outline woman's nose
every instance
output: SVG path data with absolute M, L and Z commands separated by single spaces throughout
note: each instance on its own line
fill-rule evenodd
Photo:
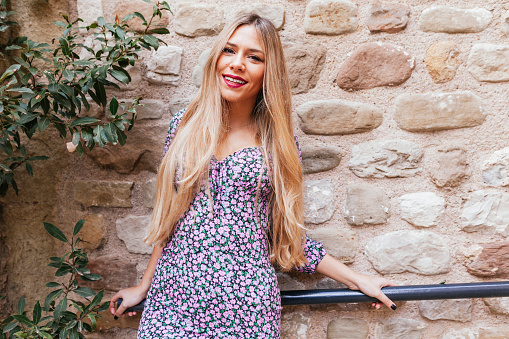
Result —
M 230 64 L 230 68 L 236 70 L 241 70 L 241 71 L 245 69 L 244 61 L 243 61 L 242 57 L 239 52 L 239 54 L 237 54 Z

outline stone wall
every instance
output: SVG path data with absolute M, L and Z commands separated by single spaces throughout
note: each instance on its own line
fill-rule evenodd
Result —
M 368 0 L 278 0 L 270 1 L 226 0 L 170 3 L 175 11 L 159 21 L 173 33 L 162 38 L 169 44 L 154 53 L 145 53 L 133 70 L 133 84 L 108 94 L 123 100 L 141 96 L 145 104 L 125 146 L 96 149 L 81 158 L 64 151 L 66 141 L 47 135 L 36 141 L 37 150 L 44 150 L 54 158 L 35 169 L 36 177 L 22 181 L 20 197 L 10 196 L 2 200 L 2 225 L 0 239 L 10 247 L 9 260 L 0 259 L 0 272 L 7 271 L 7 281 L 0 279 L 7 287 L 10 306 L 23 293 L 32 300 L 44 291 L 40 280 L 48 275 L 37 264 L 45 254 L 59 249 L 41 231 L 43 220 L 51 220 L 69 229 L 79 217 L 87 218 L 85 227 L 93 270 L 106 278 L 94 287 L 106 289 L 110 297 L 117 289 L 135 284 L 143 273 L 151 250 L 141 242 L 153 202 L 156 172 L 169 119 L 179 109 L 185 107 L 199 85 L 203 64 L 215 34 L 239 11 L 255 11 L 274 20 L 284 44 L 293 90 L 295 131 L 302 145 L 306 195 L 306 224 L 312 237 L 323 242 L 329 252 L 359 272 L 385 276 L 401 284 L 433 284 L 503 280 L 509 278 L 509 211 L 509 155 L 507 127 L 509 122 L 507 100 L 509 73 L 509 6 L 505 1 L 411 0 L 396 2 L 372 2 Z M 398 310 L 375 310 L 364 304 L 293 307 L 283 308 L 283 338 L 509 338 L 509 298 L 398 303 Z M 109 21 L 130 11 L 151 12 L 147 4 L 140 0 L 91 0 L 49 1 L 24 0 L 18 3 L 37 4 L 37 10 L 52 15 L 65 9 L 89 22 L 101 14 Z M 134 338 L 139 318 L 114 320 L 106 314 L 98 333 L 89 338 Z M 279 275 L 281 289 L 326 288 L 341 287 L 329 278 L 293 273 Z M 47 41 L 48 28 L 33 31 L 40 21 L 24 22 L 24 33 Z M 106 113 L 97 107 L 87 114 L 103 118 Z

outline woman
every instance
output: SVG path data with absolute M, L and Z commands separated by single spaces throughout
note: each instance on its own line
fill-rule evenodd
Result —
M 279 338 L 281 305 L 274 264 L 284 271 L 294 268 L 307 273 L 319 272 L 374 297 L 395 310 L 395 305 L 380 291 L 381 287 L 393 285 L 389 280 L 357 274 L 326 253 L 321 244 L 306 237 L 303 227 L 302 176 L 300 154 L 293 131 L 290 87 L 280 40 L 272 22 L 252 14 L 239 17 L 219 35 L 207 61 L 201 90 L 188 108 L 173 117 L 165 146 L 166 152 L 158 173 L 157 193 L 147 241 L 155 245 L 149 264 L 140 285 L 120 291 L 111 299 L 111 313 L 119 317 L 128 308 L 147 298 L 137 338 Z M 115 311 L 114 303 L 123 297 L 123 304 Z

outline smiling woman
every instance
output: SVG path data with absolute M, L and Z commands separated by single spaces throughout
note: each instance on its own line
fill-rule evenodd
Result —
M 239 17 L 220 34 L 208 58 L 200 91 L 188 108 L 176 114 L 172 120 L 165 146 L 165 155 L 159 169 L 156 199 L 147 239 L 155 248 L 140 285 L 120 291 L 112 297 L 110 308 L 113 314 L 122 315 L 125 310 L 147 297 L 137 338 L 279 338 L 281 302 L 274 265 L 284 271 L 294 269 L 309 273 L 320 272 L 378 299 L 390 307 L 392 303 L 379 289 L 394 284 L 390 281 L 355 273 L 325 252 L 322 244 L 307 237 L 303 225 L 303 198 L 300 153 L 293 131 L 290 87 L 282 47 L 275 28 L 269 20 L 252 14 Z M 116 310 L 115 302 L 120 298 L 124 300 Z

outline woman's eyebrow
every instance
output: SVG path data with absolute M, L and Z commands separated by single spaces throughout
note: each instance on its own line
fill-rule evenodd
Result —
M 254 52 L 263 54 L 263 51 L 256 49 L 250 48 L 246 49 L 251 52 Z M 235 44 L 230 42 L 227 42 L 226 44 L 232 47 L 238 48 L 239 47 Z

